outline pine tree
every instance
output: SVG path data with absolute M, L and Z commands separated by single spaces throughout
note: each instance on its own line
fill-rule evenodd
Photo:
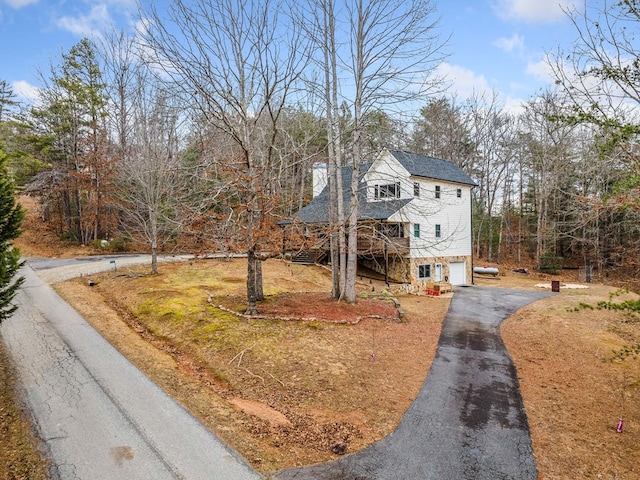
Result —
M 51 210 L 60 217 L 52 219 L 58 222 L 62 233 L 85 245 L 106 236 L 108 229 L 108 200 L 107 195 L 112 165 L 108 154 L 107 132 L 105 128 L 106 105 L 105 88 L 95 46 L 89 39 L 83 39 L 62 56 L 61 65 L 52 67 L 50 83 L 40 90 L 38 106 L 31 111 L 37 129 L 51 137 L 52 146 L 47 155 L 52 166 L 37 192 L 43 205 L 55 204 L 59 207 Z
M 0 323 L 13 314 L 17 307 L 12 302 L 17 290 L 24 281 L 23 277 L 16 277 L 16 273 L 22 264 L 19 250 L 13 247 L 11 241 L 20 234 L 20 228 L 24 215 L 23 209 L 17 204 L 14 194 L 14 185 L 8 174 L 6 166 L 6 154 L 0 144 Z

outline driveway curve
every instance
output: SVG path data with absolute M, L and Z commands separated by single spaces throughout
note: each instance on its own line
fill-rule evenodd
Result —
M 551 294 L 532 291 L 479 287 L 458 287 L 444 322 L 435 358 L 423 387 L 394 432 L 379 442 L 361 451 L 332 462 L 277 472 L 271 478 L 279 480 L 386 480 L 390 479 L 417 480 L 433 479 L 438 480 L 536 480 L 537 470 L 533 456 L 527 419 L 519 389 L 515 368 L 501 338 L 499 330 L 501 322 L 520 308 Z

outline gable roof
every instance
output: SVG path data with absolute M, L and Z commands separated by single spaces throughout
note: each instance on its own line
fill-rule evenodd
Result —
M 411 175 L 462 184 L 475 186 L 476 184 L 465 172 L 452 162 L 425 155 L 402 151 L 392 150 L 387 150 Z
M 358 220 L 382 220 L 386 219 L 413 200 L 413 198 L 385 200 L 381 201 L 371 202 L 366 201 L 365 186 L 361 183 L 359 187 L 358 198 L 359 196 L 358 215 Z M 305 223 L 328 223 L 329 199 L 329 193 L 328 186 L 327 185 L 317 197 L 291 217 L 297 221 Z M 350 203 L 352 172 L 352 167 L 342 167 L 342 181 L 343 201 L 346 215 Z M 371 164 L 367 164 L 360 167 L 362 171 L 367 171 Z
M 387 150 L 411 175 L 467 185 L 474 186 L 477 184 L 457 166 L 452 162 L 424 155 L 401 151 Z M 371 202 L 367 201 L 365 189 L 366 187 L 362 181 L 362 175 L 368 171 L 372 163 L 360 165 L 359 193 L 358 220 L 385 220 L 412 201 L 415 198 L 388 199 Z M 328 223 L 329 200 L 328 185 L 310 203 L 291 216 L 291 220 L 306 223 Z M 348 214 L 348 207 L 350 203 L 352 172 L 352 167 L 341 167 L 342 179 L 343 203 L 345 207 L 345 214 Z

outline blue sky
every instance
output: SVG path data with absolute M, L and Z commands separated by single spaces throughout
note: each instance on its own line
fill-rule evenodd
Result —
M 507 107 L 514 107 L 552 83 L 543 62 L 546 52 L 568 47 L 577 35 L 562 9 L 584 6 L 584 0 L 433 0 L 441 18 L 440 28 L 443 35 L 452 35 L 448 47 L 449 56 L 439 70 L 451 83 L 450 91 L 462 100 L 475 92 L 496 90 Z M 84 36 L 92 37 L 111 29 L 112 24 L 119 28 L 131 29 L 137 19 L 136 0 L 0 0 L 0 78 L 12 84 L 15 92 L 27 99 L 39 83 L 37 69 L 46 73 L 52 60 L 58 62 L 61 52 L 65 52 Z

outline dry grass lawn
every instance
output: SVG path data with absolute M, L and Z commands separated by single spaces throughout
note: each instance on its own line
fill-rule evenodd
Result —
M 333 305 L 327 302 L 328 274 L 322 268 L 294 266 L 271 260 L 265 266 L 267 302 L 262 306 L 265 313 L 279 305 L 279 315 L 290 320 L 261 319 L 248 321 L 225 310 L 243 311 L 243 261 L 223 262 L 202 261 L 187 265 L 166 265 L 159 277 L 147 277 L 140 268 L 129 275 L 109 273 L 97 279 L 97 287 L 89 288 L 81 279 L 60 286 L 60 291 L 103 331 L 105 336 L 250 461 L 261 472 L 333 459 L 330 449 L 335 442 L 347 442 L 349 452 L 358 450 L 391 432 L 421 386 L 434 355 L 442 319 L 448 307 L 448 299 L 408 296 L 399 298 L 407 314 L 400 324 L 389 317 L 370 318 L 363 312 L 342 312 L 343 320 L 360 320 L 355 323 L 332 323 Z M 619 303 L 639 296 L 610 287 L 594 284 L 585 289 L 562 288 L 558 295 L 523 308 L 503 324 L 503 336 L 518 370 L 541 479 L 640 479 L 638 460 L 640 453 L 639 361 L 632 358 L 613 361 L 613 352 L 640 341 L 639 313 L 596 308 L 599 302 Z M 534 288 L 540 282 L 551 284 L 548 277 L 507 274 L 494 278 L 478 278 L 476 283 L 501 287 Z M 621 415 L 625 420 L 623 434 L 614 430 Z M 300 297 L 287 292 L 308 292 Z M 388 309 L 383 302 L 373 309 Z M 307 315 L 317 319 L 295 320 Z M 370 289 L 365 283 L 362 294 Z
M 398 322 L 396 307 L 383 295 L 373 295 L 374 284 L 362 283 L 360 300 L 355 308 L 329 299 L 330 273 L 322 267 L 292 265 L 278 260 L 268 260 L 264 266 L 266 301 L 259 307 L 265 318 L 249 319 L 229 312 L 243 312 L 245 261 L 203 260 L 186 264 L 162 265 L 160 276 L 147 276 L 144 267 L 92 276 L 95 286 L 89 287 L 85 278 L 57 285 L 57 290 L 85 316 L 108 340 L 262 472 L 334 459 L 331 447 L 337 443 L 346 443 L 348 453 L 363 448 L 390 433 L 419 391 L 433 359 L 443 317 L 450 303 L 447 298 L 406 297 L 401 300 L 406 316 Z
M 521 390 L 529 422 L 540 479 L 622 479 L 635 480 L 640 478 L 640 358 L 615 359 L 615 354 L 628 345 L 640 344 L 640 312 L 597 308 L 599 302 L 621 303 L 626 300 L 638 301 L 638 295 L 604 285 L 592 284 L 586 289 L 561 288 L 559 295 L 531 304 L 518 311 L 502 325 L 503 339 L 517 367 Z M 523 280 L 511 275 L 497 280 L 480 280 L 479 283 L 531 287 L 540 279 Z M 616 433 L 616 427 L 621 416 L 624 420 L 623 433 Z M 568 285 L 576 279 L 567 279 Z

